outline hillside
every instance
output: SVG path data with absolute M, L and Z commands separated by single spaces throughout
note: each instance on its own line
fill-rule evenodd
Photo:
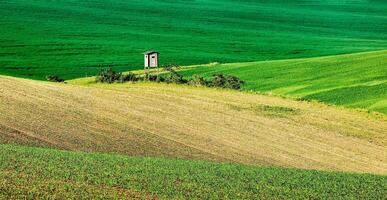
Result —
M 292 169 L 245 166 L 233 164 L 220 164 L 198 161 L 189 161 L 161 158 L 142 158 L 113 155 L 80 153 L 5 145 L 0 145 L 0 198 L 11 199 L 17 198 L 36 199 L 54 198 L 61 199 L 115 199 L 119 198 L 142 199 L 290 199 L 342 199 L 382 199 L 386 196 L 387 177 L 364 174 L 330 173 L 324 172 Z
M 222 64 L 206 66 L 202 66 L 185 69 L 181 73 L 187 77 L 193 74 L 198 74 L 210 78 L 214 73 L 234 74 L 247 82 L 242 90 L 269 93 L 295 98 L 319 100 L 326 103 L 340 105 L 353 108 L 360 108 L 387 114 L 387 51 L 377 51 L 371 52 L 334 56 L 312 58 L 285 60 L 244 63 Z
M 271 165 L 312 169 L 364 172 L 369 172 L 383 174 L 387 174 L 386 139 L 387 121 L 385 116 L 376 116 L 313 103 L 295 101 L 279 98 L 233 91 L 159 84 L 142 83 L 132 84 L 87 84 L 81 80 L 73 81 L 68 84 L 58 84 L 0 76 L 0 143 L 14 143 L 32 146 L 49 147 L 77 151 L 115 153 L 136 156 L 168 157 L 188 159 L 239 163 L 257 165 Z
M 290 1 L 284 0 L 268 1 L 258 0 L 254 1 L 246 0 L 233 1 L 229 0 L 183 1 L 155 0 L 146 1 L 98 0 L 88 1 L 74 0 L 70 1 L 62 0 L 53 1 L 49 0 L 14 0 L 0 2 L 0 74 L 39 79 L 44 79 L 45 75 L 54 74 L 59 75 L 67 79 L 94 75 L 99 65 L 114 65 L 118 71 L 126 71 L 142 67 L 142 51 L 153 49 L 161 52 L 161 63 L 174 63 L 182 65 L 200 64 L 214 62 L 228 63 L 235 62 L 308 57 L 387 49 L 387 25 L 386 21 L 387 5 L 385 1 L 372 0 L 366 1 L 342 1 L 336 0 L 328 1 L 300 0 Z

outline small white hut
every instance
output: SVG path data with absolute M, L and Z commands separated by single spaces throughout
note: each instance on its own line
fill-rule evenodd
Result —
M 158 64 L 159 52 L 153 51 L 146 51 L 148 52 L 144 52 L 144 68 L 157 68 L 158 66 Z

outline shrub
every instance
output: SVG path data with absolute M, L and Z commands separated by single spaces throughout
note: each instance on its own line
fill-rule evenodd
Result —
M 101 69 L 97 76 L 96 77 L 96 82 L 109 83 L 114 83 L 116 81 L 120 81 L 122 74 L 118 72 L 113 71 L 113 70 L 110 66 L 109 68 Z
M 211 82 L 211 86 L 216 87 L 223 88 L 227 88 L 232 89 L 239 90 L 244 83 L 241 79 L 235 76 L 228 75 L 224 75 L 219 73 L 213 75 L 213 81 Z
M 180 84 L 184 84 L 188 82 L 188 81 L 184 79 L 182 75 L 178 73 L 172 68 L 165 68 L 165 69 L 170 72 L 165 76 L 165 82 L 170 83 Z
M 189 85 L 196 86 L 205 86 L 209 85 L 209 82 L 207 81 L 201 76 L 194 74 L 196 75 L 193 75 L 191 79 L 188 82 Z
M 149 74 L 145 74 L 145 76 L 146 80 L 154 82 L 156 82 L 158 77 L 156 76 L 158 75 Z
M 235 76 L 226 76 L 225 87 L 226 88 L 232 89 L 239 90 L 244 83 L 244 81 L 239 78 Z
M 160 83 L 158 82 L 165 82 L 165 78 L 164 77 L 159 75 L 158 77 L 157 75 L 156 82 Z
M 64 82 L 64 79 L 63 79 L 56 75 L 49 75 L 47 77 L 46 75 L 46 79 L 49 81 L 54 82 Z
M 165 82 L 165 78 L 159 75 L 147 74 L 144 75 L 145 80 L 147 80 L 153 82 Z
M 211 83 L 211 86 L 216 87 L 224 88 L 226 80 L 225 76 L 222 74 L 221 74 L 217 73 L 219 74 L 214 74 L 213 77 L 213 79 Z
M 147 73 L 142 77 L 146 80 L 156 82 L 162 82 L 180 84 L 186 84 L 194 86 L 207 86 L 212 87 L 225 88 L 239 90 L 244 83 L 245 82 L 235 76 L 226 75 L 219 73 L 213 75 L 213 81 L 207 81 L 204 77 L 197 75 L 193 75 L 191 79 L 187 80 L 183 78 L 183 76 L 174 70 L 175 66 L 168 66 L 163 69 L 169 72 L 165 75 L 155 75 Z M 133 73 L 124 74 L 114 71 L 110 66 L 109 68 L 101 69 L 96 78 L 96 82 L 109 83 L 119 82 L 122 83 L 130 81 L 140 81 L 141 79 Z M 47 79 L 51 81 L 59 82 L 63 82 L 64 80 L 59 78 L 56 76 L 48 76 Z
M 136 75 L 130 72 L 127 74 L 121 74 L 120 79 L 119 77 L 119 82 L 122 83 L 131 81 L 132 82 L 138 81 L 139 79 Z

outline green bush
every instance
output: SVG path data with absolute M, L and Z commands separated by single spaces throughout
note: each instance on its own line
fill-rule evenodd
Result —
M 56 75 L 49 75 L 47 77 L 46 75 L 46 79 L 49 81 L 54 82 L 64 82 L 64 79 L 63 79 Z
M 225 75 L 218 73 L 213 75 L 213 79 L 210 85 L 214 87 L 225 88 L 239 90 L 244 83 L 244 81 L 239 78 L 235 76 L 229 75 Z
M 122 74 L 118 72 L 112 71 L 114 70 L 111 67 L 107 68 L 101 69 L 96 77 L 96 82 L 107 83 L 113 83 L 120 80 L 122 76 Z
M 226 79 L 224 75 L 222 74 L 221 74 L 217 73 L 219 74 L 214 74 L 213 77 L 213 79 L 211 83 L 211 86 L 216 87 L 218 87 L 223 88 L 225 85 Z
M 225 88 L 233 89 L 238 90 L 241 88 L 241 87 L 245 82 L 239 78 L 235 76 L 226 76 L 226 81 Z
M 165 68 L 165 69 L 170 72 L 165 76 L 165 80 L 163 80 L 167 83 L 184 84 L 186 84 L 188 81 L 185 79 L 184 79 L 182 75 L 178 73 L 172 68 Z
M 209 84 L 210 83 L 201 76 L 194 74 L 196 75 L 193 75 L 191 79 L 188 82 L 189 85 L 196 86 L 208 86 Z
M 129 81 L 132 82 L 138 81 L 139 79 L 136 75 L 130 72 L 127 74 L 121 74 L 120 78 L 119 76 L 119 81 L 120 83 L 129 82 Z
M 154 82 L 158 82 L 158 76 L 157 75 L 149 74 L 145 74 L 145 80 Z
M 221 88 L 225 88 L 239 90 L 244 83 L 245 82 L 235 76 L 226 75 L 219 73 L 213 75 L 213 80 L 211 81 L 206 80 L 204 77 L 197 75 L 193 75 L 191 79 L 187 80 L 180 74 L 173 69 L 176 67 L 168 66 L 163 69 L 169 72 L 169 73 L 162 75 L 156 75 L 147 73 L 141 78 L 132 73 L 124 74 L 117 72 L 113 71 L 111 67 L 100 70 L 96 77 L 96 82 L 107 83 L 112 83 L 117 82 L 122 83 L 130 81 L 134 82 L 137 81 L 145 80 L 155 82 L 162 82 L 178 84 L 186 84 L 194 86 L 204 86 Z M 49 77 L 55 81 L 62 80 L 55 76 Z
M 157 75 L 156 82 L 165 82 L 165 78 L 164 77 L 159 75 L 158 77 Z

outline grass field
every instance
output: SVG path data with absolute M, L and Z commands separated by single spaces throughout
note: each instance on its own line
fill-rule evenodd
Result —
M 152 0 L 148 1 L 98 0 L 87 1 L 75 0 L 70 1 L 60 0 L 56 1 L 44 0 L 6 0 L 0 2 L 0 74 L 38 79 L 42 79 L 49 74 L 57 74 L 67 79 L 95 74 L 99 65 L 114 65 L 118 71 L 126 71 L 142 67 L 143 60 L 141 53 L 146 50 L 153 49 L 161 52 L 161 63 L 175 63 L 181 65 L 201 64 L 215 62 L 229 63 L 234 62 L 266 60 L 307 57 L 386 49 L 387 45 L 386 23 L 387 3 L 379 0 L 365 1 L 332 1 L 304 0 L 290 1 L 280 0 L 272 1 L 230 0 L 182 1 Z
M 387 174 L 386 138 L 387 120 L 385 115 L 375 115 L 322 105 L 315 103 L 294 101 L 281 98 L 224 90 L 183 86 L 145 83 L 127 84 L 88 84 L 79 80 L 64 84 L 60 84 L 6 77 L 0 77 L 0 143 L 14 143 L 31 146 L 48 147 L 77 151 L 115 153 L 136 156 L 169 157 L 187 159 L 238 163 L 256 165 L 270 165 L 311 169 L 363 172 Z
M 296 98 L 318 100 L 327 103 L 339 105 L 354 108 L 360 108 L 387 114 L 387 51 L 371 52 L 334 56 L 300 59 L 244 63 L 222 64 L 189 68 L 180 72 L 185 76 L 188 77 L 195 73 L 210 78 L 214 73 L 234 74 L 247 82 L 242 89 L 248 91 L 256 91 L 266 93 L 271 93 Z
M 44 198 L 74 199 L 85 198 L 115 199 L 120 198 L 147 199 L 290 199 L 383 199 L 386 195 L 387 177 L 364 174 L 351 174 L 279 168 L 256 167 L 233 164 L 221 164 L 199 161 L 189 161 L 161 158 L 149 158 L 129 157 L 116 155 L 79 153 L 63 151 L 6 145 L 0 145 L 0 198 L 25 198 L 29 199 Z

